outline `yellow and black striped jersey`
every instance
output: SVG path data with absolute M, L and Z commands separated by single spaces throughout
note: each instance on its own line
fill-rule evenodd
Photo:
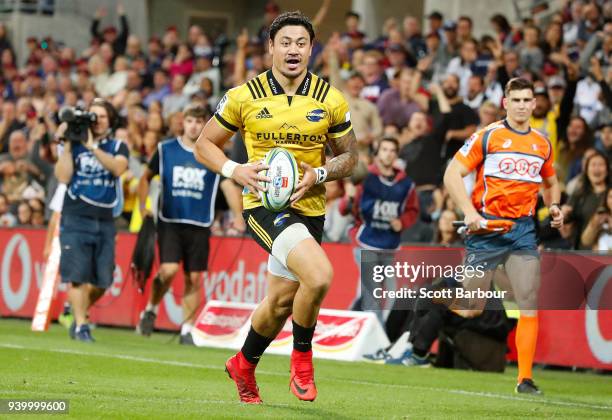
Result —
M 301 178 L 302 172 L 300 165 L 302 161 L 314 167 L 322 166 L 325 162 L 325 147 L 327 139 L 341 137 L 351 130 L 349 106 L 341 93 L 321 78 L 308 71 L 295 96 L 287 96 L 270 69 L 246 83 L 229 90 L 219 103 L 214 117 L 220 125 L 232 132 L 241 130 L 250 163 L 262 160 L 267 152 L 275 147 L 283 147 L 292 152 L 297 160 Z M 323 183 L 312 187 L 293 207 L 299 213 L 309 216 L 317 216 L 325 214 L 325 188 Z M 243 208 L 248 209 L 262 205 L 258 196 L 247 192 L 243 197 Z

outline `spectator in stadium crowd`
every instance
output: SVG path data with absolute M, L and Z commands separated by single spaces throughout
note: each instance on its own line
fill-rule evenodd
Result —
M 500 108 L 493 103 L 494 102 L 486 101 L 479 107 L 478 113 L 480 122 L 478 126 L 478 130 L 489 125 L 500 119 Z
M 540 47 L 539 38 L 540 40 L 540 29 L 534 25 L 528 25 L 523 30 L 523 43 L 519 47 L 520 54 L 519 59 L 520 66 L 525 70 L 534 72 L 535 73 L 539 73 L 543 67 L 544 61 L 544 55 Z
M 433 125 L 424 112 L 420 111 L 413 113 L 407 126 L 402 131 L 399 137 L 401 147 L 398 155 L 408 176 L 415 182 L 421 213 L 421 219 L 428 221 L 432 203 L 432 193 L 441 182 L 443 163 L 441 157 L 450 120 L 451 107 L 442 89 L 438 85 L 430 84 L 430 93 L 435 94 L 441 118 Z
M 18 206 L 17 220 L 19 226 L 27 226 L 31 225 L 32 219 L 32 209 L 27 201 L 21 201 Z
M 604 203 L 606 196 L 607 189 L 610 185 L 610 163 L 605 155 L 598 152 L 594 152 L 590 158 L 586 160 L 585 169 L 577 189 L 569 198 L 568 205 L 564 207 L 564 213 L 572 223 L 572 242 L 576 249 L 585 249 L 581 241 L 582 236 L 589 222 L 596 213 L 598 208 Z M 593 245 L 588 240 L 586 248 L 590 248 Z
M 599 151 L 603 153 L 611 162 L 612 154 L 612 121 L 611 121 L 602 127 L 600 135 L 597 140 L 596 147 Z
M 350 73 L 342 88 L 342 83 L 336 83 L 334 77 L 330 77 L 330 81 L 336 86 L 341 87 L 350 108 L 352 116 L 356 122 L 353 126 L 357 140 L 360 152 L 369 155 L 371 146 L 382 134 L 382 120 L 375 105 L 360 96 L 360 94 L 365 85 L 365 82 L 362 75 L 357 72 Z
M 14 131 L 22 129 L 25 125 L 25 124 L 17 119 L 15 103 L 10 101 L 5 101 L 2 105 L 2 117 L 0 120 L 0 153 L 7 153 L 9 148 L 9 138 Z
M 17 223 L 17 218 L 10 211 L 10 203 L 6 194 L 0 192 L 0 227 L 14 227 Z
M 438 34 L 440 39 L 446 42 L 446 41 L 442 27 L 443 25 L 443 15 L 437 11 L 432 11 L 427 17 L 429 25 L 429 32 Z
M 612 189 L 609 185 L 604 196 L 603 203 L 597 209 L 595 213 L 591 218 L 581 235 L 580 246 L 583 249 L 591 249 L 601 251 L 608 251 L 612 250 Z
M 6 49 L 12 53 L 13 51 L 13 47 L 11 42 L 8 37 L 7 28 L 5 24 L 1 22 L 0 27 L 0 55 L 1 57 Z
M 375 104 L 384 91 L 389 88 L 389 84 L 383 69 L 381 65 L 382 55 L 379 51 L 372 50 L 365 52 L 363 59 L 363 67 L 362 74 L 367 85 L 362 90 L 361 96 Z
M 468 80 L 467 87 L 467 93 L 464 99 L 464 103 L 474 110 L 477 111 L 480 107 L 487 99 L 485 91 L 485 85 L 483 77 L 478 75 L 471 75 Z
M 0 155 L 0 171 L 3 175 L 2 182 L 2 192 L 7 195 L 11 203 L 18 201 L 26 196 L 31 194 L 45 196 L 39 183 L 35 183 L 35 181 L 44 182 L 44 175 L 40 169 L 29 159 L 28 152 L 28 145 L 26 137 L 22 130 L 17 130 L 10 135 L 9 144 L 9 152 L 5 154 Z
M 377 102 L 378 111 L 382 119 L 383 125 L 394 125 L 398 127 L 403 127 L 407 125 L 411 115 L 415 112 L 423 109 L 415 100 L 420 79 L 415 84 L 413 81 L 414 70 L 404 66 L 397 76 L 399 83 L 397 88 L 392 88 L 388 89 L 381 94 Z M 426 102 L 428 99 L 422 98 L 420 103 Z
M 359 30 L 361 18 L 359 14 L 353 11 L 348 11 L 345 15 L 345 31 L 341 36 L 344 43 L 348 45 L 350 50 L 355 50 L 363 47 L 365 42 L 366 34 Z
M 186 43 L 180 43 L 177 50 L 173 60 L 169 58 L 167 59 L 169 64 L 168 69 L 170 76 L 172 79 L 177 75 L 182 75 L 186 80 L 190 77 L 193 72 L 194 63 L 193 58 L 193 53 L 190 46 Z
M 578 34 L 579 30 L 582 20 L 584 4 L 584 0 L 575 0 L 570 3 L 569 7 L 570 11 L 570 17 L 563 25 L 563 40 L 566 45 L 575 45 L 578 40 Z
M 573 169 L 580 171 L 566 183 L 565 192 L 570 196 L 575 192 L 582 183 L 583 179 L 583 175 L 586 168 L 586 161 L 598 151 L 595 147 L 590 147 L 585 150 L 582 156 L 581 160 L 581 164 L 579 168 L 576 165 Z
M 456 21 L 450 20 L 445 22 L 442 28 L 444 32 L 443 33 L 443 37 L 444 43 L 447 47 L 448 52 L 450 53 L 452 58 L 457 56 L 461 46 L 457 38 L 456 27 Z
M 397 82 L 394 86 L 393 82 L 398 76 L 402 69 L 407 65 L 413 67 L 416 62 L 412 54 L 407 51 L 403 44 L 394 42 L 392 43 L 387 43 L 387 47 L 385 49 L 385 58 L 388 63 L 388 65 L 385 70 L 385 75 L 391 82 L 392 87 L 397 87 Z
M 460 84 L 459 91 L 459 95 L 465 97 L 468 95 L 469 85 L 469 80 L 472 75 L 476 75 L 485 76 L 487 69 L 486 64 L 482 65 L 478 60 L 478 44 L 474 39 L 470 39 L 461 43 L 461 46 L 459 56 L 450 60 L 447 71 L 448 73 L 457 75 Z
M 427 55 L 427 46 L 422 34 L 420 22 L 415 16 L 406 16 L 403 21 L 403 33 L 404 39 L 409 48 L 409 51 L 413 60 L 418 60 Z
M 120 29 L 119 33 L 114 26 L 109 26 L 105 28 L 100 33 L 100 26 L 101 20 L 107 16 L 108 12 L 105 7 L 100 7 L 97 9 L 90 29 L 92 37 L 100 43 L 105 42 L 111 45 L 114 56 L 125 54 L 127 41 L 129 34 L 129 27 L 127 18 L 125 13 L 125 9 L 122 3 L 118 1 L 116 9 L 116 12 L 119 17 L 120 25 Z
M 143 103 L 144 106 L 150 109 L 152 102 L 162 102 L 166 96 L 167 96 L 171 93 L 171 89 L 168 83 L 168 74 L 161 68 L 156 70 L 153 74 L 153 87 L 150 93 L 144 98 Z
M 195 58 L 194 72 L 190 77 L 183 90 L 183 94 L 189 97 L 201 90 L 201 84 L 203 79 L 209 79 L 212 84 L 212 89 L 210 98 L 215 106 L 220 93 L 222 75 L 218 68 L 212 66 L 212 57 L 209 55 L 200 55 Z
M 441 213 L 438 219 L 433 242 L 434 244 L 449 247 L 460 247 L 464 245 L 460 235 L 457 232 L 457 228 L 452 223 L 461 219 L 455 211 L 448 209 L 444 209 Z
M 473 24 L 472 19 L 468 16 L 460 16 L 457 20 L 457 29 L 456 27 L 457 37 L 458 41 L 463 44 L 467 41 L 473 40 L 473 33 L 472 35 Z
M 593 145 L 593 138 L 592 133 L 586 121 L 581 116 L 575 116 L 571 118 L 566 130 L 565 138 L 561 138 L 558 144 L 558 156 L 556 160 L 557 172 L 560 181 L 567 182 L 580 171 L 581 163 L 581 159 L 587 149 Z
M 445 115 L 444 118 L 448 122 L 447 129 L 445 136 L 445 147 L 443 153 L 445 161 L 451 159 L 454 154 L 475 131 L 478 124 L 478 114 L 468 106 L 463 103 L 463 99 L 459 95 L 459 77 L 454 74 L 448 74 L 444 79 L 442 83 L 442 90 L 446 99 L 449 103 L 451 108 L 449 115 Z M 443 116 L 439 103 L 435 101 L 430 101 L 428 111 L 432 116 L 434 125 L 438 124 Z

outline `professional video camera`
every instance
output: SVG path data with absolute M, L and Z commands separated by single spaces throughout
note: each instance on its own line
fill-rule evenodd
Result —
M 79 108 L 65 107 L 60 110 L 59 115 L 59 120 L 68 124 L 67 130 L 65 132 L 65 138 L 73 142 L 87 142 L 88 130 L 97 120 L 97 115 L 94 113 L 85 111 Z

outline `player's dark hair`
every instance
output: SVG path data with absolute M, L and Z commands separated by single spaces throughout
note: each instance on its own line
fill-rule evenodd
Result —
M 206 120 L 209 116 L 209 115 L 207 111 L 203 106 L 197 105 L 187 105 L 183 111 L 183 115 L 186 119 L 186 117 L 191 117 L 197 119 L 202 119 Z
M 283 13 L 276 17 L 270 26 L 269 35 L 270 41 L 271 39 L 273 43 L 276 35 L 279 30 L 286 26 L 301 26 L 305 28 L 309 34 L 310 38 L 310 43 L 312 44 L 315 38 L 315 34 L 313 26 L 309 18 L 304 15 L 299 11 L 294 11 L 292 12 L 287 12 Z
M 506 97 L 509 96 L 510 91 L 519 90 L 523 90 L 528 89 L 534 92 L 534 87 L 532 82 L 523 78 L 517 77 L 509 80 L 505 87 L 504 93 Z

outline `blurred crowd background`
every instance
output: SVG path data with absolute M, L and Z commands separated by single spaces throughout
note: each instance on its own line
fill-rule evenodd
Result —
M 610 189 L 610 155 L 612 151 L 611 91 L 612 1 L 568 1 L 539 20 L 537 8 L 547 2 L 534 2 L 531 17 L 520 20 L 491 11 L 488 34 L 476 38 L 470 15 L 452 19 L 441 9 L 416 18 L 409 13 L 385 20 L 378 37 L 369 37 L 361 30 L 363 15 L 346 9 L 343 26 L 329 37 L 315 40 L 309 68 L 343 91 L 349 102 L 362 165 L 370 164 L 377 141 L 385 135 L 397 138 L 400 145 L 397 163 L 416 183 L 421 211 L 419 221 L 402 234 L 403 241 L 453 246 L 462 244 L 451 223 L 463 218 L 440 182 L 447 162 L 475 131 L 505 116 L 501 104 L 505 82 L 517 75 L 534 81 L 537 105 L 530 124 L 548 136 L 554 146 L 557 175 L 564 186 L 563 209 L 568 223 L 560 232 L 549 228 L 548 210 L 541 204 L 535 212 L 542 248 L 571 249 L 609 249 L 612 200 Z M 89 47 L 77 52 L 66 39 L 28 37 L 26 50 L 17 52 L 6 25 L 0 24 L 0 226 L 29 226 L 44 227 L 49 217 L 47 206 L 58 184 L 52 172 L 58 149 L 54 136 L 58 123 L 58 110 L 63 106 L 87 106 L 96 97 L 110 98 L 122 119 L 115 135 L 130 147 L 130 171 L 123 177 L 124 209 L 117 225 L 135 232 L 140 226 L 136 196 L 137 182 L 159 141 L 182 134 L 182 108 L 191 103 L 203 104 L 211 114 L 225 91 L 270 68 L 271 62 L 267 49 L 267 26 L 283 10 L 271 1 L 263 9 L 250 11 L 261 16 L 259 31 L 241 30 L 236 37 L 193 24 L 184 34 L 173 25 L 145 40 L 130 31 L 130 17 L 119 3 L 114 14 L 118 21 L 104 27 L 108 10 L 100 7 L 91 21 Z M 326 240 L 346 242 L 351 216 L 341 215 L 337 207 L 351 180 L 327 183 Z M 219 193 L 214 234 L 240 235 L 244 230 L 244 221 L 232 219 L 223 195 Z M 315 25 L 323 24 L 333 2 L 322 0 L 318 12 L 311 17 Z M 227 155 L 240 155 L 240 137 L 227 144 Z M 42 13 L 53 14 L 54 1 L 44 1 Z M 451 112 L 442 113 L 437 102 L 446 99 Z

